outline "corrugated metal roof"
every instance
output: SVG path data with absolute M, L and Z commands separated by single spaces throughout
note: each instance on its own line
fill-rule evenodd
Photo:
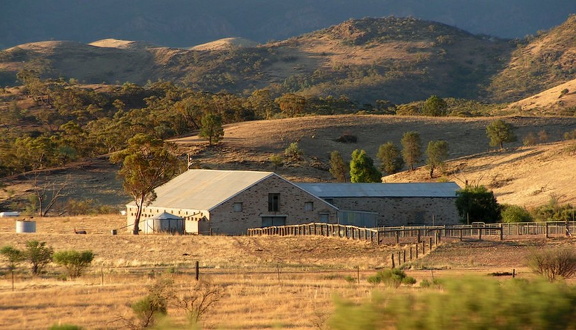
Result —
M 273 172 L 239 171 L 205 170 L 203 169 L 191 169 L 178 176 L 167 183 L 155 189 L 157 195 L 157 199 L 149 207 L 159 206 L 165 208 L 209 210 L 219 204 L 267 177 L 275 174 Z
M 322 198 L 353 197 L 456 197 L 456 191 L 461 189 L 455 182 L 446 182 L 444 183 L 296 183 L 296 185 L 310 193 Z

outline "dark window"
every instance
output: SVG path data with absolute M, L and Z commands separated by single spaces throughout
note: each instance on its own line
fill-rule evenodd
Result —
M 279 202 L 280 194 L 278 193 L 272 193 L 268 194 L 268 211 L 271 212 L 278 212 L 279 210 L 280 200 Z
M 264 216 L 260 219 L 262 219 L 262 227 L 278 226 L 282 226 L 286 225 L 286 217 L 282 216 L 281 217 L 275 216 Z

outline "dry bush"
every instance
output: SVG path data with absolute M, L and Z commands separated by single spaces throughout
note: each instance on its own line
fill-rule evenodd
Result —
M 528 265 L 534 272 L 543 276 L 551 282 L 561 278 L 566 279 L 573 277 L 576 273 L 576 254 L 572 248 L 568 247 L 559 247 L 557 248 L 551 248 L 534 251 L 528 258 Z
M 223 288 L 211 282 L 202 280 L 196 282 L 194 285 L 184 292 L 174 297 L 177 305 L 181 308 L 184 309 L 191 324 L 197 324 L 200 318 L 204 315 L 218 302 L 223 298 L 224 292 Z

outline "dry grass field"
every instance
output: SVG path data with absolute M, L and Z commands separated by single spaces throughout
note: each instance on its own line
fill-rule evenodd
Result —
M 369 243 L 335 238 L 315 237 L 280 237 L 147 235 L 133 236 L 122 230 L 116 235 L 111 235 L 110 230 L 124 226 L 124 218 L 120 216 L 37 218 L 37 233 L 15 234 L 15 219 L 0 219 L 0 243 L 22 249 L 27 240 L 42 240 L 57 251 L 69 249 L 93 251 L 97 256 L 84 277 L 74 280 L 62 280 L 62 269 L 54 265 L 49 266 L 45 275 L 34 278 L 24 271 L 27 266 L 22 264 L 15 283 L 15 291 L 11 291 L 10 275 L 6 273 L 0 277 L 0 329 L 45 329 L 55 324 L 74 324 L 88 329 L 101 328 L 126 328 L 126 321 L 133 316 L 129 306 L 147 294 L 147 288 L 160 278 L 167 278 L 174 281 L 173 289 L 177 293 L 185 292 L 195 284 L 194 271 L 195 261 L 200 262 L 200 279 L 205 280 L 222 289 L 221 300 L 199 321 L 203 329 L 264 329 L 268 328 L 323 329 L 329 316 L 334 311 L 334 300 L 336 296 L 356 301 L 367 299 L 373 290 L 393 290 L 369 285 L 366 279 L 379 269 L 390 267 L 389 260 L 390 253 L 397 250 L 397 246 L 376 246 Z M 519 277 L 526 278 L 534 277 L 525 266 L 525 258 L 532 249 L 548 244 L 563 244 L 572 242 L 562 239 L 551 240 L 535 239 L 493 241 L 489 239 L 484 241 L 448 242 L 413 263 L 405 272 L 419 281 L 473 274 L 484 276 L 494 272 L 509 272 L 515 269 Z M 187 322 L 183 309 L 171 304 L 168 309 L 168 328 L 185 327 Z M 413 287 L 394 289 L 393 294 L 420 289 L 418 283 Z M 73 228 L 86 230 L 88 235 L 76 235 Z M 351 280 L 359 277 L 359 283 Z

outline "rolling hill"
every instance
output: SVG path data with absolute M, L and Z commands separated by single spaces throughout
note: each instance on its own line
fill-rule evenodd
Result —
M 143 85 L 151 81 L 171 81 L 204 91 L 215 93 L 223 90 L 233 93 L 249 93 L 257 89 L 270 89 L 275 95 L 294 93 L 324 97 L 345 95 L 360 104 L 386 100 L 397 104 L 426 99 L 431 95 L 495 102 L 508 102 L 517 101 L 576 78 L 573 66 L 576 56 L 576 16 L 572 16 L 563 24 L 534 38 L 519 42 L 472 34 L 448 25 L 419 19 L 394 17 L 354 19 L 324 29 L 283 40 L 260 44 L 241 38 L 229 38 L 189 48 L 170 48 L 149 43 L 112 39 L 105 39 L 86 44 L 67 41 L 47 41 L 24 44 L 0 52 L 0 84 L 15 84 L 17 72 L 24 69 L 36 72 L 46 78 L 73 78 L 82 83 L 98 83 L 115 84 L 127 81 Z

